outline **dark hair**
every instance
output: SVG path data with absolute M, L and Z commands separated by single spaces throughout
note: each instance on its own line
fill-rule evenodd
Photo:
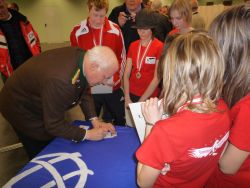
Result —
M 226 67 L 225 72 L 224 79 L 223 98 L 230 108 L 243 97 L 249 94 L 250 90 L 250 23 L 250 2 L 243 4 L 235 6 L 226 10 L 216 17 L 210 26 L 209 32 L 215 39 L 218 43 L 223 53 L 225 60 Z
M 162 80 L 163 76 L 163 67 L 164 59 L 167 53 L 167 51 L 171 43 L 179 34 L 174 34 L 172 35 L 168 35 L 165 40 L 164 42 L 164 46 L 162 52 L 158 63 L 157 74 L 159 80 Z
M 18 11 L 19 11 L 19 6 L 15 3 L 13 2 L 8 4 L 8 8 L 11 9 Z

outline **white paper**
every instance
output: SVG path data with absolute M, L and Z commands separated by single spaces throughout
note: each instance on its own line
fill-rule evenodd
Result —
M 141 144 L 142 143 L 144 139 L 145 135 L 145 131 L 146 125 L 145 120 L 142 114 L 141 107 L 142 102 L 138 102 L 136 103 L 130 103 L 129 106 L 131 112 L 135 125 Z
M 143 142 L 145 137 L 145 133 L 146 123 L 144 118 L 142 114 L 141 108 L 141 104 L 145 102 L 138 102 L 136 103 L 130 103 L 129 106 L 131 112 L 135 125 L 141 144 Z M 165 119 L 169 117 L 168 116 L 167 114 L 163 114 L 161 118 L 161 119 Z M 160 105 L 161 100 L 159 100 L 158 105 Z

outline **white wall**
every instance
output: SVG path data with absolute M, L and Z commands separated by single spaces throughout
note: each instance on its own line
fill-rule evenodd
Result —
M 83 19 L 87 17 L 88 13 L 87 4 L 87 0 L 25 0 L 13 1 L 9 0 L 9 2 L 16 2 L 19 6 L 21 13 L 28 17 L 37 32 L 38 32 L 41 42 L 56 43 L 67 41 L 69 41 L 69 36 L 72 29 L 74 25 L 78 24 Z M 108 16 L 112 8 L 123 3 L 123 0 L 110 0 Z
M 64 42 L 69 41 L 70 31 L 71 33 L 72 28 L 82 20 L 88 16 L 87 0 L 7 0 L 11 2 L 16 2 L 19 6 L 20 12 L 27 16 L 38 33 L 42 43 L 60 43 Z M 224 9 L 224 5 L 215 5 L 213 6 L 200 6 L 200 12 L 206 20 L 208 26 L 214 17 L 220 13 Z M 108 15 L 113 8 L 114 7 L 122 4 L 125 0 L 109 0 L 110 5 Z M 171 5 L 172 0 L 162 0 L 163 4 Z

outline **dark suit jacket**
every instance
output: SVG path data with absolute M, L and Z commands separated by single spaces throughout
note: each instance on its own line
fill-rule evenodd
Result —
M 33 57 L 20 66 L 7 81 L 0 94 L 0 109 L 3 115 L 15 129 L 29 136 L 38 140 L 48 140 L 55 137 L 61 137 L 78 141 L 82 140 L 85 135 L 85 131 L 65 121 L 65 111 L 79 103 L 87 119 L 96 116 L 94 109 L 94 105 L 92 97 L 89 91 L 89 86 L 84 76 L 76 84 L 72 84 L 71 81 L 72 77 L 77 69 L 80 58 L 85 52 L 78 48 L 66 47 L 45 52 L 37 56 Z

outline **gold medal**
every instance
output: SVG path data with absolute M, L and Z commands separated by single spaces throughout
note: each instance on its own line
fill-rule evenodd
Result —
M 139 79 L 141 78 L 141 73 L 139 72 L 136 73 L 136 78 Z
M 140 79 L 142 75 L 141 74 L 140 72 L 143 65 L 143 62 L 146 55 L 151 45 L 152 41 L 152 38 L 147 45 L 147 46 L 142 56 L 142 57 L 140 56 L 141 50 L 142 45 L 140 41 L 140 44 L 138 48 L 138 50 L 136 62 L 136 69 L 137 67 L 136 78 L 139 79 Z M 141 57 L 141 59 L 139 58 Z

